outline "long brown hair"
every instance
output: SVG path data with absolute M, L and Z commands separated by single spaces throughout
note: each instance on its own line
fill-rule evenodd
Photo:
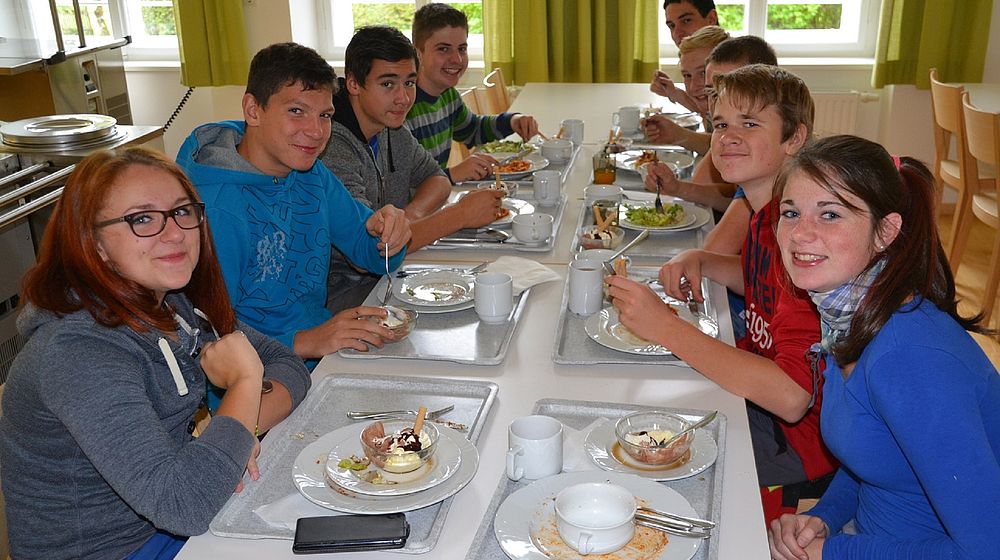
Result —
M 129 148 L 119 152 L 100 151 L 82 160 L 69 177 L 44 234 L 38 261 L 25 275 L 22 293 L 33 305 L 60 315 L 86 309 L 99 324 L 112 328 L 124 324 L 138 332 L 148 331 L 151 327 L 165 333 L 174 331 L 177 327 L 172 312 L 160 305 L 152 291 L 120 275 L 100 257 L 97 247 L 96 218 L 111 189 L 125 170 L 135 165 L 145 165 L 165 171 L 177 179 L 192 202 L 200 201 L 192 183 L 178 166 L 158 152 L 143 148 Z M 234 331 L 236 318 L 229 299 L 208 226 L 206 221 L 199 229 L 200 255 L 189 282 L 181 291 L 208 316 L 218 331 L 223 334 Z
M 804 147 L 785 164 L 774 184 L 774 197 L 779 201 L 791 174 L 801 173 L 825 189 L 853 211 L 861 210 L 840 195 L 847 191 L 868 205 L 873 231 L 877 233 L 886 216 L 897 212 L 902 218 L 902 226 L 897 236 L 884 250 L 873 255 L 869 268 L 882 258 L 886 259 L 885 267 L 867 292 L 853 317 L 849 332 L 831 351 L 841 366 L 856 362 L 868 344 L 891 317 L 911 296 L 928 300 L 952 317 L 967 330 L 983 333 L 987 330 L 978 326 L 979 316 L 968 318 L 958 315 L 954 279 L 941 244 L 935 220 L 935 189 L 932 175 L 924 164 L 910 157 L 898 157 L 898 163 L 878 144 L 856 136 L 840 135 L 818 140 Z

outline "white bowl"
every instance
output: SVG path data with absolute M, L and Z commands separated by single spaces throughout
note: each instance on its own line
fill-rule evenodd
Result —
M 564 489 L 557 494 L 555 504 L 557 530 L 561 538 L 572 548 L 583 554 L 603 554 L 613 552 L 622 548 L 633 538 L 635 530 L 634 517 L 636 510 L 635 498 L 630 491 L 618 485 L 594 482 L 577 484 Z
M 552 138 L 544 141 L 541 145 L 541 154 L 554 163 L 562 163 L 567 161 L 571 158 L 573 149 L 573 143 L 569 140 L 561 138 Z

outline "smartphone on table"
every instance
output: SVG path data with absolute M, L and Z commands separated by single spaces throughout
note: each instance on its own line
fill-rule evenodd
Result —
M 300 554 L 379 550 L 404 548 L 410 529 L 404 514 L 399 513 L 380 515 L 345 515 L 302 518 L 298 519 L 292 549 L 293 553 Z

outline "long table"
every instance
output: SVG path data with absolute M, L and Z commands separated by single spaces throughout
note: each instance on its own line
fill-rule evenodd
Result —
M 314 381 L 341 373 L 381 374 L 487 380 L 499 385 L 498 399 L 479 441 L 480 467 L 472 482 L 456 495 L 436 548 L 424 556 L 436 559 L 464 559 L 504 470 L 508 423 L 515 418 L 530 413 L 535 402 L 546 397 L 702 409 L 717 409 L 728 417 L 721 523 L 713 539 L 719 539 L 719 559 L 768 558 L 768 551 L 744 400 L 726 392 L 687 366 L 612 365 L 564 366 L 552 362 L 551 357 L 563 287 L 560 281 L 533 287 L 504 364 L 497 366 L 472 366 L 440 362 L 389 359 L 359 360 L 332 355 L 325 357 L 313 372 Z M 528 84 L 511 109 L 537 115 L 545 127 L 548 119 L 559 120 L 567 99 L 585 99 L 595 88 L 609 98 L 576 107 L 572 115 L 600 125 L 618 105 L 641 103 L 649 93 L 645 84 Z M 192 538 L 177 557 L 184 559 L 252 559 L 293 558 L 289 541 L 228 539 L 206 534 Z M 547 264 L 564 278 L 569 255 L 568 237 L 582 208 L 582 191 L 589 181 L 589 158 L 579 158 L 565 186 L 570 202 L 555 249 L 545 254 L 519 253 Z M 414 262 L 450 261 L 476 263 L 493 256 L 466 250 L 446 251 L 423 250 L 407 258 Z M 720 326 L 724 339 L 732 343 L 731 327 L 724 288 L 713 284 L 711 295 L 718 305 Z M 338 555 L 337 558 L 395 559 L 406 558 L 388 551 Z M 268 438 L 263 439 L 262 454 L 269 453 Z M 596 146 L 583 146 L 591 154 Z

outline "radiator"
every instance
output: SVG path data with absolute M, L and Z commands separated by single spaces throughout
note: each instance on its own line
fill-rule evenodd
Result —
M 879 98 L 877 94 L 862 93 L 857 91 L 813 91 L 812 95 L 815 105 L 814 133 L 818 138 L 838 134 L 857 134 L 857 121 L 859 104 L 863 102 L 877 101 Z

